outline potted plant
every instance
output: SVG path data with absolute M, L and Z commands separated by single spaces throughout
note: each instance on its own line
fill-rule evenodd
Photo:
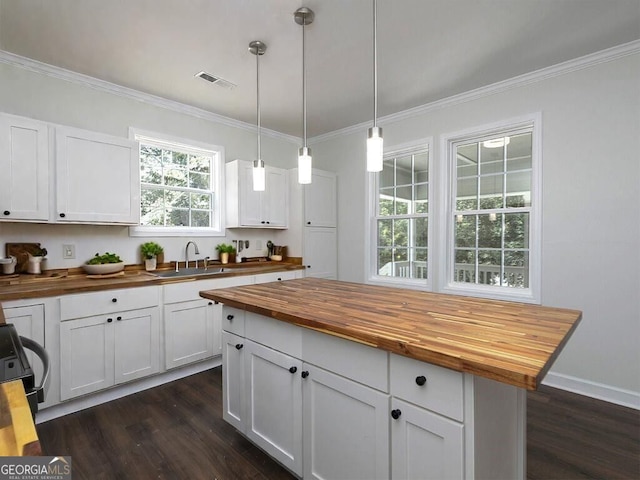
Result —
M 38 243 L 38 247 L 33 253 L 28 253 L 27 273 L 38 274 L 42 273 L 42 263 L 48 253 L 46 248 L 41 248 Z
M 221 243 L 216 246 L 216 250 L 218 251 L 219 257 L 222 264 L 226 264 L 229 263 L 229 259 L 230 255 L 236 255 L 236 250 L 234 246 L 229 244 Z
M 142 257 L 145 263 L 145 269 L 148 271 L 155 270 L 157 267 L 157 259 L 159 255 L 163 253 L 163 247 L 155 242 L 151 241 L 142 244 L 140 248 Z

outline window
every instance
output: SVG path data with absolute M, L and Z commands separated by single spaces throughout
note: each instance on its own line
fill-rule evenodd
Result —
M 382 277 L 396 277 L 405 279 L 426 280 L 428 276 L 429 173 L 429 153 L 427 147 L 385 155 L 383 171 L 378 174 L 375 224 L 376 238 L 376 262 L 375 275 Z
M 222 232 L 221 176 L 223 160 L 223 150 L 219 147 L 199 144 L 182 140 L 178 141 L 157 136 L 153 136 L 136 133 L 134 138 L 140 142 L 141 226 L 135 229 L 139 232 L 151 232 L 155 235 L 172 234 L 179 235 L 200 233 L 210 235 Z

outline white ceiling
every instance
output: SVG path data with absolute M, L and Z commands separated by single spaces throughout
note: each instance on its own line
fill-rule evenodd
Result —
M 260 58 L 262 127 L 302 137 L 302 28 L 293 20 L 293 12 L 302 5 L 315 10 L 315 22 L 307 28 L 308 133 L 311 137 L 372 119 L 372 0 L 0 0 L 0 49 L 117 84 L 201 108 L 211 112 L 254 124 L 256 120 L 256 57 L 247 52 L 249 41 L 262 39 L 268 46 L 266 54 Z M 640 39 L 640 0 L 378 0 L 379 116 L 391 114 L 621 44 Z M 233 91 L 217 87 L 193 76 L 202 69 L 237 84 Z

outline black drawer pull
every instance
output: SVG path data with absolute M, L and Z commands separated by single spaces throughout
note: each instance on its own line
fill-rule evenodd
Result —
M 234 315 L 230 315 L 232 314 L 226 316 L 227 320 L 232 321 L 234 319 Z
M 116 319 L 116 320 L 121 321 L 122 319 L 121 315 L 120 317 L 119 315 Z
M 66 216 L 66 214 L 65 213 L 61 213 L 58 215 L 62 218 L 65 218 Z
M 10 211 L 8 210 L 6 210 L 3 212 L 5 216 L 6 216 L 10 215 Z
M 237 350 L 241 350 L 243 348 L 243 344 L 236 344 L 235 347 Z
M 395 409 L 391 411 L 391 414 L 392 418 L 396 420 L 400 418 L 401 414 L 401 410 L 399 409 Z
M 293 374 L 297 372 L 297 367 L 295 366 L 293 366 L 289 368 L 289 372 Z
M 424 386 L 425 385 L 427 380 L 426 377 L 421 375 L 422 376 L 417 376 L 415 380 L 416 384 L 420 386 Z
M 113 319 L 112 318 L 108 318 L 107 321 L 107 323 L 112 323 Z
M 117 298 L 112 298 L 112 300 L 110 300 L 114 303 L 117 303 Z
M 307 371 L 302 371 L 301 374 L 302 378 L 304 379 L 308 377 L 309 376 L 309 372 Z

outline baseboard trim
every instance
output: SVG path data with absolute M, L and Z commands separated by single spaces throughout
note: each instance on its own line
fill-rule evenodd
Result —
M 553 372 L 549 372 L 546 376 L 542 383 L 548 386 L 565 390 L 623 406 L 635 409 L 640 411 L 640 393 L 586 380 L 571 376 Z
M 39 411 L 36 416 L 36 423 L 38 424 L 108 402 L 135 393 L 183 378 L 221 365 L 221 356 L 177 369 L 168 371 L 161 374 L 149 377 L 100 392 L 61 403 Z

